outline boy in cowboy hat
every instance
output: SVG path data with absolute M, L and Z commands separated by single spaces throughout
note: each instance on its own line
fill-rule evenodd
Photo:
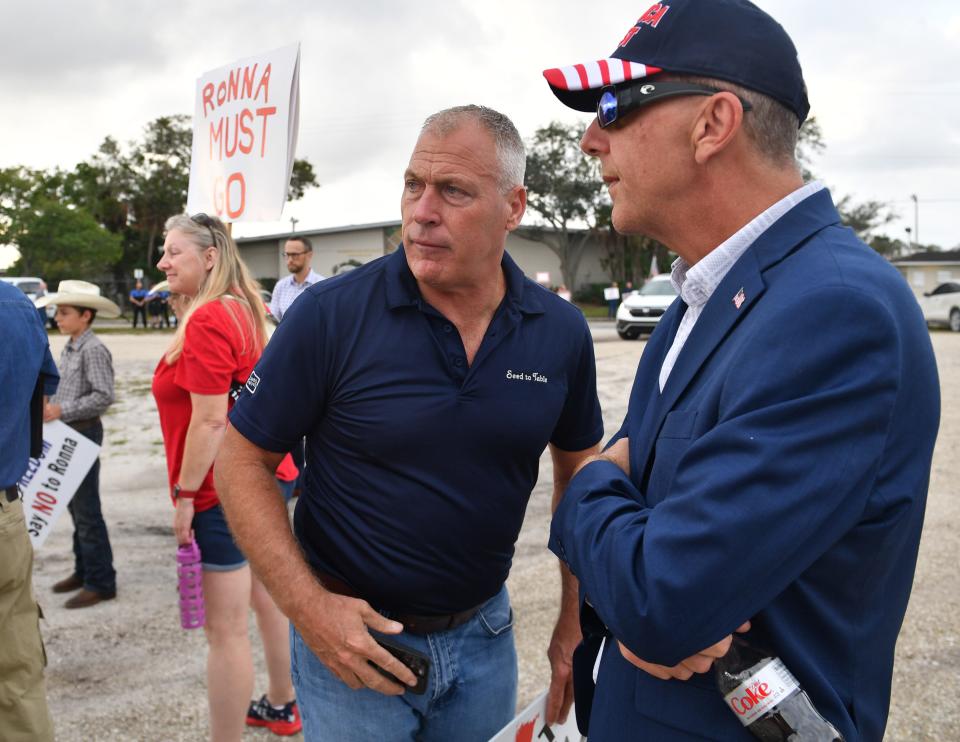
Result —
M 99 445 L 103 439 L 103 429 L 100 417 L 114 400 L 114 375 L 111 353 L 93 332 L 91 326 L 98 313 L 110 318 L 120 317 L 119 307 L 101 294 L 98 286 L 84 281 L 67 280 L 60 282 L 57 292 L 37 299 L 36 306 L 57 305 L 55 320 L 61 332 L 71 337 L 62 351 L 59 364 L 61 383 L 56 394 L 44 408 L 44 421 L 59 419 Z M 99 488 L 99 457 L 93 465 L 68 505 L 75 527 L 73 542 L 75 565 L 74 573 L 55 584 L 53 589 L 56 594 L 80 590 L 64 603 L 67 609 L 88 607 L 116 597 L 115 573 L 108 533 L 101 511 Z

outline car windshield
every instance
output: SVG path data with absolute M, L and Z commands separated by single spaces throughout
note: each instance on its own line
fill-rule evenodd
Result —
M 14 284 L 26 294 L 37 294 L 41 289 L 42 284 L 38 281 L 22 281 Z
M 676 292 L 670 280 L 663 280 L 659 281 L 649 281 L 637 292 L 641 295 L 650 296 L 676 296 Z

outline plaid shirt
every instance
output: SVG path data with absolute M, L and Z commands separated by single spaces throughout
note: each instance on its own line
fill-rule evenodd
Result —
M 278 281 L 273 290 L 269 309 L 277 321 L 281 320 L 292 304 L 303 292 L 306 288 L 324 279 L 324 277 L 311 269 L 303 283 L 297 283 L 293 274 Z
M 50 401 L 61 406 L 61 418 L 65 423 L 92 418 L 103 414 L 114 400 L 114 373 L 111 353 L 89 328 L 78 338 L 70 340 L 64 348 L 60 356 L 59 369 L 61 378 L 57 393 Z

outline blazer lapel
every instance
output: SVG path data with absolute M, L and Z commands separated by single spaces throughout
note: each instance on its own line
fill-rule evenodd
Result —
M 663 316 L 644 350 L 638 370 L 638 377 L 631 396 L 645 399 L 639 419 L 630 424 L 627 433 L 630 438 L 630 472 L 642 472 L 641 464 L 646 460 L 646 454 L 660 426 L 652 426 L 651 420 L 656 416 L 660 398 L 658 378 L 665 357 L 675 338 L 681 321 L 688 307 L 682 300 L 678 297 Z M 637 405 L 631 397 L 630 410 L 637 409 Z M 638 477 L 636 482 L 642 492 L 642 478 Z
M 763 271 L 787 257 L 814 234 L 829 225 L 838 223 L 840 219 L 826 188 L 810 196 L 781 217 L 754 242 L 728 272 L 705 306 L 677 359 L 659 399 L 651 393 L 651 401 L 658 400 L 644 412 L 635 461 L 631 460 L 631 470 L 638 473 L 637 482 L 642 488 L 654 446 L 664 419 L 694 379 L 700 369 L 731 330 L 755 305 L 766 289 Z M 672 345 L 679 323 L 678 316 L 667 341 Z

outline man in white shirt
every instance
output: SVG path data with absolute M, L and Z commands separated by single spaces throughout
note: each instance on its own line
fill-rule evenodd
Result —
M 324 279 L 325 277 L 313 271 L 311 264 L 313 253 L 312 246 L 308 238 L 297 236 L 287 240 L 284 246 L 284 255 L 287 268 L 291 275 L 279 280 L 274 288 L 269 308 L 271 313 L 278 321 L 282 320 L 283 316 L 292 304 L 303 292 L 306 288 Z

